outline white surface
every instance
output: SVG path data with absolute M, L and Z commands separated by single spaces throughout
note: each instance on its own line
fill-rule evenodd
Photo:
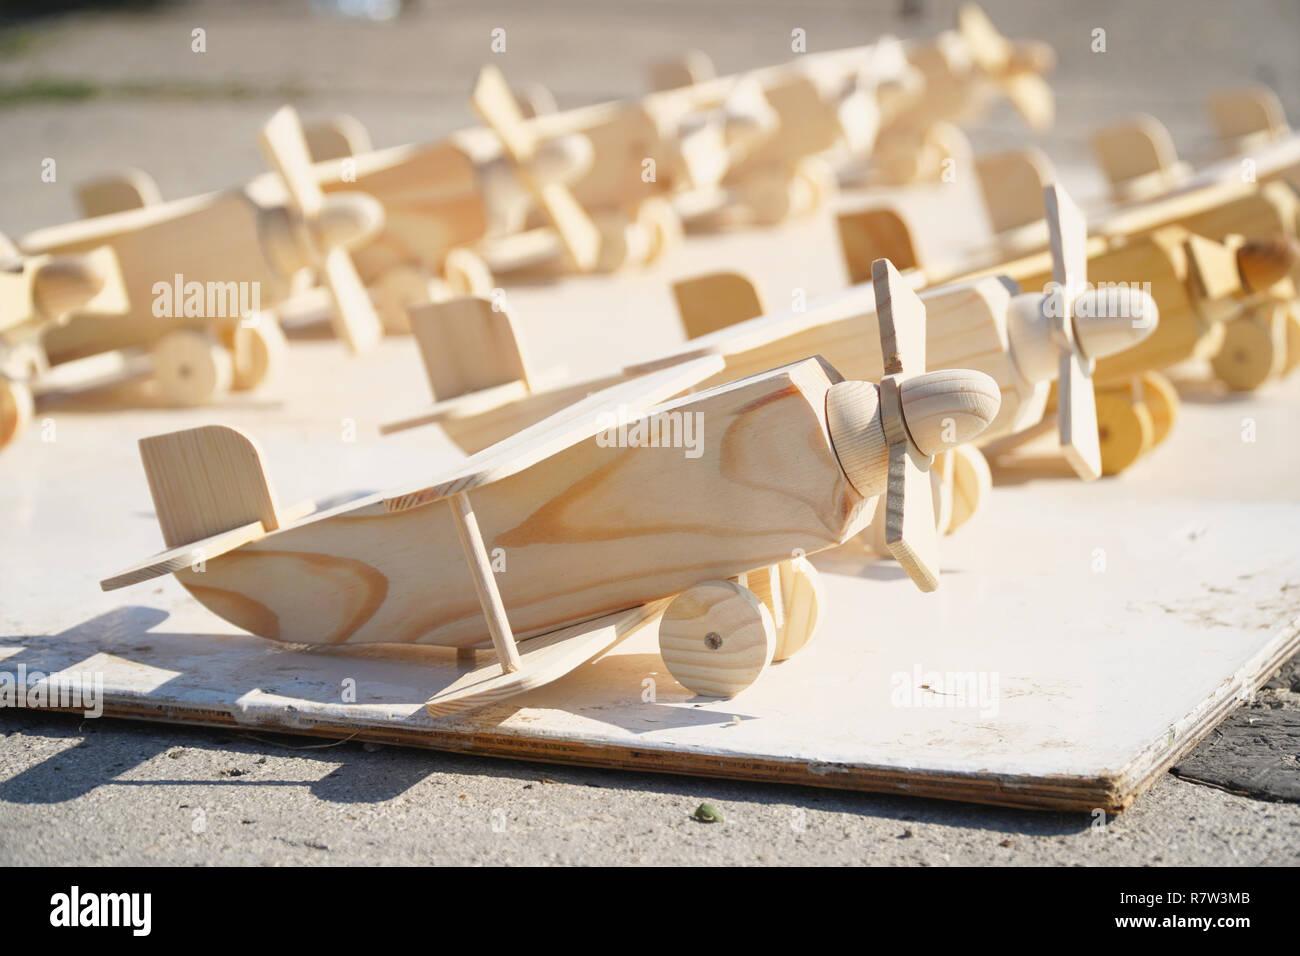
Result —
M 183 425 L 188 416 L 168 411 L 125 411 L 114 416 L 55 410 L 56 441 L 43 443 L 39 425 L 0 459 L 0 510 L 10 531 L 0 558 L 0 632 L 8 656 L 2 668 L 104 670 L 107 687 L 128 707 L 193 710 L 192 718 L 297 726 L 369 728 L 378 735 L 428 734 L 431 746 L 529 752 L 559 742 L 618 750 L 630 764 L 667 766 L 875 788 L 933 791 L 920 777 L 958 795 L 1001 802 L 1052 802 L 1046 791 L 1064 790 L 1072 804 L 1119 805 L 1300 640 L 1292 624 L 1300 613 L 1300 531 L 1294 415 L 1300 380 L 1251 399 L 1188 405 L 1169 443 L 1121 478 L 1088 484 L 1062 477 L 996 487 L 987 508 L 944 546 L 942 590 L 927 597 L 906 583 L 900 570 L 849 549 L 815 559 L 827 577 L 828 617 L 818 641 L 733 701 L 701 702 L 676 685 L 661 666 L 652 628 L 556 684 L 472 715 L 436 723 L 423 713 L 422 701 L 459 674 L 452 653 L 436 650 L 304 651 L 241 635 L 197 605 L 170 578 L 106 596 L 95 585 L 100 574 L 157 549 L 159 539 L 131 436 Z M 407 343 L 395 339 L 365 361 L 350 360 L 332 343 L 298 343 L 294 375 L 298 383 L 339 381 L 340 391 L 321 396 L 310 419 L 298 398 L 276 411 L 246 398 L 198 417 L 246 425 L 262 440 L 283 500 L 356 486 L 371 488 L 442 468 L 451 454 L 435 428 L 388 439 L 373 438 L 373 418 L 359 421 L 357 442 L 341 442 L 339 425 L 355 388 L 393 381 L 400 399 L 420 388 Z M 996 709 L 898 706 L 891 700 L 899 673 L 922 700 L 913 673 L 978 671 L 998 678 Z M 342 680 L 357 680 L 358 704 L 341 703 Z M 1242 420 L 1255 420 L 1256 442 L 1241 442 Z M 642 700 L 646 678 L 654 681 L 655 701 Z M 890 768 L 907 768 L 915 779 L 894 780 Z M 1105 571 L 1092 570 L 1104 550 Z
M 1081 484 L 1055 459 L 1039 470 L 1006 469 L 987 507 L 944 547 L 942 589 L 929 597 L 914 590 L 897 567 L 851 552 L 817 558 L 826 576 L 829 615 L 818 641 L 734 701 L 701 703 L 672 682 L 658 657 L 652 628 L 557 684 L 474 715 L 434 724 L 420 705 L 458 674 L 452 654 L 435 650 L 303 651 L 240 635 L 199 606 L 170 578 L 105 596 L 96 581 L 161 547 L 134 439 L 203 422 L 240 424 L 260 439 L 281 502 L 384 489 L 440 474 L 458 455 L 435 427 L 380 439 L 376 426 L 428 403 L 414 343 L 390 338 L 369 356 L 353 360 L 333 341 L 295 342 L 288 376 L 265 392 L 191 412 L 154 407 L 138 386 L 118 396 L 74 397 L 39 408 L 35 427 L 0 457 L 0 640 L 9 656 L 1 667 L 100 669 L 126 713 L 152 709 L 196 719 L 368 731 L 436 746 L 928 793 L 1031 805 L 1120 807 L 1295 646 L 1300 600 L 1300 448 L 1296 423 L 1300 378 L 1253 397 L 1191 401 L 1168 443 L 1118 479 Z M 744 262 L 760 277 L 772 308 L 805 285 L 810 299 L 844 282 L 828 216 L 787 231 L 700 240 L 653 272 L 511 291 L 539 367 L 563 363 L 582 376 L 613 369 L 680 341 L 665 283 L 674 276 Z M 980 672 L 998 677 L 997 709 L 893 706 L 894 674 L 911 675 L 923 672 Z M 359 704 L 341 704 L 341 680 L 356 678 Z M 654 680 L 655 701 L 642 701 L 646 678 Z M 1246 421 L 1254 422 L 1255 442 L 1242 441 Z

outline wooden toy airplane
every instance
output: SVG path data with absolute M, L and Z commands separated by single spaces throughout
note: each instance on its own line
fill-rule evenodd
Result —
M 1094 135 L 1092 148 L 1118 202 L 1129 205 L 1157 201 L 1192 206 L 1205 203 L 1201 197 L 1238 191 L 1257 192 L 1257 203 L 1271 203 L 1277 222 L 1259 221 L 1255 232 L 1248 231 L 1218 208 L 1200 215 L 1200 221 L 1186 224 L 1214 239 L 1230 233 L 1275 237 L 1274 258 L 1294 257 L 1294 243 L 1280 239 L 1300 234 L 1300 206 L 1295 195 L 1300 188 L 1300 137 L 1291 133 L 1278 97 L 1264 86 L 1225 91 L 1210 98 L 1209 110 L 1224 158 L 1197 169 L 1177 158 L 1169 131 L 1155 118 L 1144 114 L 1103 128 Z M 1251 390 L 1300 366 L 1300 306 L 1296 302 L 1295 283 L 1300 280 L 1300 270 L 1292 270 L 1289 282 L 1279 282 L 1249 310 L 1226 323 L 1218 352 L 1210 359 L 1216 376 L 1234 390 Z
M 1049 45 L 1039 41 L 1011 41 L 1000 33 L 976 3 L 965 3 L 959 10 L 956 30 L 942 32 L 932 43 L 908 45 L 908 62 L 922 77 L 921 94 L 904 109 L 897 110 L 878 132 L 871 155 L 855 168 L 850 166 L 841 170 L 840 183 L 869 182 L 891 185 L 938 180 L 948 159 L 962 166 L 973 154 L 960 126 L 980 118 L 998 97 L 1008 100 L 1032 130 L 1048 129 L 1054 121 L 1054 95 L 1044 76 L 1055 67 L 1055 53 Z
M 1257 334 L 1258 314 L 1272 316 L 1281 304 L 1283 320 L 1296 292 L 1290 278 L 1300 254 L 1292 236 L 1300 202 L 1286 185 L 1225 182 L 1126 207 L 1101 216 L 1085 246 L 1091 280 L 1102 283 L 1149 282 L 1161 318 L 1155 333 L 1098 362 L 1095 374 L 1104 474 L 1117 474 L 1167 437 L 1177 416 L 1177 392 L 1159 371 L 1189 359 L 1210 359 L 1218 377 L 1233 388 L 1250 387 L 1285 369 L 1287 349 L 1274 343 L 1286 333 Z M 1035 218 L 1029 190 L 1009 187 L 1050 175 L 1046 158 L 1035 152 L 1019 151 L 990 158 L 980 169 L 984 189 L 994 224 L 1005 227 L 991 253 L 957 265 L 933 264 L 921 258 L 913 229 L 899 208 L 884 205 L 839 216 L 839 231 L 851 278 L 859 277 L 871 256 L 886 254 L 905 268 L 918 268 L 927 283 L 952 283 L 992 274 L 1004 274 L 1028 289 L 1052 280 L 1055 262 L 1043 232 L 1041 201 Z
M 338 116 L 312 128 L 314 174 L 325 192 L 360 190 L 382 202 L 386 216 L 384 229 L 356 252 L 359 270 L 371 286 L 387 283 L 418 287 L 430 269 L 451 294 L 489 293 L 494 284 L 493 275 L 529 270 L 610 271 L 655 260 L 676 242 L 682 229 L 671 209 L 661 202 L 624 193 L 617 204 L 597 202 L 588 190 L 579 200 L 570 184 L 587 179 L 599 145 L 601 163 L 628 161 L 626 156 L 607 157 L 608 138 L 599 121 L 575 121 L 566 129 L 542 129 L 511 90 L 500 70 L 489 64 L 478 74 L 470 105 L 488 126 L 458 131 L 442 141 L 371 151 L 368 136 L 354 119 Z M 637 142 L 638 154 L 626 178 L 639 177 L 646 144 Z
M 679 683 L 701 695 L 732 696 L 757 679 L 771 661 L 791 656 L 815 635 L 822 601 L 813 568 L 797 557 L 836 546 L 857 534 L 873 513 L 873 498 L 885 497 L 886 544 L 923 591 L 937 587 L 936 543 L 928 471 L 933 454 L 976 436 L 998 413 L 996 384 L 977 371 L 925 373 L 925 309 L 894 268 L 882 260 L 873 279 L 885 373 L 879 385 L 843 379 L 826 361 L 813 357 L 665 402 L 720 372 L 724 360 L 710 355 L 619 383 L 474 456 L 446 477 L 371 496 L 310 517 L 291 518 L 279 511 L 255 443 L 233 428 L 210 426 L 141 440 L 141 454 L 168 550 L 102 583 L 106 591 L 171 573 L 205 606 L 241 628 L 274 640 L 324 644 L 415 643 L 467 649 L 491 643 L 498 658 L 430 698 L 429 711 L 441 715 L 489 703 L 557 679 L 657 616 L 663 660 Z M 640 440 L 647 433 L 691 418 L 699 427 L 694 457 Z M 500 548 L 509 570 L 498 579 L 491 555 Z
M 389 220 L 384 234 L 359 253 L 361 273 L 373 282 L 378 270 L 425 263 L 439 270 L 455 292 L 488 292 L 491 274 L 563 263 L 582 272 L 651 261 L 677 242 L 682 219 L 695 224 L 774 223 L 818 206 L 834 188 L 834 174 L 816 155 L 841 143 L 857 154 L 869 149 L 879 124 L 905 108 L 909 100 L 899 91 L 916 87 L 898 41 L 886 40 L 868 47 L 802 57 L 797 63 L 658 92 L 643 99 L 528 115 L 494 66 L 482 70 L 471 102 L 490 129 L 461 131 L 442 143 L 365 153 L 368 139 L 349 118 L 329 125 L 315 139 L 322 144 L 318 167 L 324 187 L 359 188 L 383 201 Z M 984 50 L 997 33 L 968 26 L 975 18 L 965 16 L 962 29 Z M 548 227 L 527 229 L 530 194 L 532 208 L 544 212 Z M 656 160 L 656 175 L 645 177 L 645 159 Z
M 726 367 L 719 380 L 747 374 L 815 352 L 853 376 L 869 380 L 883 373 L 883 357 L 866 346 L 875 340 L 876 316 L 867 284 L 797 312 L 760 316 L 762 308 L 751 282 L 732 272 L 677 285 L 677 300 L 691 341 L 669 355 L 628 368 L 612 378 L 577 384 L 552 384 L 530 371 L 509 316 L 476 299 L 412 309 L 412 322 L 436 400 L 432 409 L 384 427 L 385 433 L 435 422 L 463 449 L 475 451 L 614 381 L 710 353 L 725 357 Z M 1151 334 L 1163 320 L 1151 298 L 1134 286 L 1103 292 L 1087 286 L 1086 225 L 1062 187 L 1053 186 L 1044 191 L 1051 208 L 1053 285 L 1026 286 L 1047 291 L 1016 294 L 995 274 L 922 292 L 929 318 L 927 348 L 931 368 L 974 368 L 992 376 L 1002 394 L 1000 414 L 981 435 L 982 442 L 1028 431 L 1042 421 L 1053 381 L 1062 385 L 1056 420 L 1062 453 L 1080 476 L 1091 480 L 1104 472 L 1089 375 L 1095 361 L 1122 351 Z
M 937 179 L 947 158 L 967 159 L 971 148 L 957 125 L 979 118 L 996 96 L 1007 97 L 1034 130 L 1051 126 L 1054 96 L 1042 76 L 1053 67 L 1054 55 L 1045 43 L 1009 41 L 998 32 L 978 6 L 968 3 L 959 11 L 957 29 L 940 34 L 933 42 L 904 44 L 886 37 L 867 47 L 799 55 L 791 63 L 754 72 L 780 117 L 768 148 L 803 157 L 826 154 L 844 185 L 870 180 L 893 185 Z M 651 74 L 653 89 L 680 92 L 690 87 L 697 96 L 717 96 L 718 85 L 736 78 L 718 79 L 708 55 L 693 49 L 677 59 L 654 63 Z
M 715 80 L 699 87 L 561 111 L 526 111 L 494 66 L 481 71 L 471 103 L 490 128 L 458 131 L 443 143 L 359 155 L 367 140 L 346 117 L 327 125 L 318 159 L 336 159 L 323 170 L 323 182 L 338 181 L 348 157 L 358 186 L 385 202 L 393 235 L 382 237 L 393 255 L 404 245 L 408 258 L 434 262 L 449 249 L 478 248 L 494 273 L 555 261 L 559 238 L 570 267 L 607 270 L 655 259 L 678 240 L 683 222 L 730 221 L 742 210 L 750 221 L 773 223 L 818 205 L 835 184 L 824 164 L 801 160 L 863 127 L 848 121 L 862 97 L 850 89 L 825 92 L 833 106 L 823 104 L 823 93 L 806 72 L 776 68 Z M 868 47 L 848 52 L 885 72 L 883 48 Z M 421 234 L 419 219 L 434 214 L 457 222 L 440 222 L 432 238 Z M 550 228 L 525 230 L 533 211 L 545 212 Z M 539 198 L 543 185 L 551 196 L 544 202 Z M 647 175 L 646 160 L 654 161 L 653 175 Z
M 35 394 L 46 382 L 52 367 L 43 341 L 48 331 L 78 314 L 100 321 L 113 321 L 126 313 L 128 304 L 117 260 L 111 249 L 101 248 L 83 254 L 22 256 L 6 236 L 0 235 L 0 450 L 9 444 L 27 427 L 33 415 Z
M 1179 159 L 1168 129 L 1150 114 L 1139 114 L 1098 129 L 1092 136 L 1092 149 L 1109 185 L 1113 198 L 1121 202 L 1145 199 L 1231 180 L 1267 182 L 1282 180 L 1300 188 L 1300 139 L 1290 130 L 1280 100 L 1270 88 L 1259 85 L 1221 91 L 1208 99 L 1208 110 L 1218 141 L 1219 159 L 1198 169 Z
M 28 234 L 18 245 L 29 255 L 80 253 L 106 246 L 116 254 L 130 305 L 128 314 L 111 323 L 77 315 L 47 334 L 43 344 L 53 365 L 121 349 L 147 350 L 165 397 L 180 405 L 209 402 L 230 387 L 253 388 L 270 374 L 284 345 L 273 308 L 283 315 L 302 301 L 319 309 L 320 299 L 297 295 L 305 269 L 318 271 L 333 300 L 322 303 L 333 318 L 340 337 L 356 352 L 372 346 L 380 335 L 380 322 L 347 250 L 379 229 L 383 209 L 362 194 L 323 196 L 311 175 L 297 114 L 287 107 L 273 116 L 262 131 L 263 146 L 283 182 L 264 180 L 258 189 L 232 190 L 143 206 Z

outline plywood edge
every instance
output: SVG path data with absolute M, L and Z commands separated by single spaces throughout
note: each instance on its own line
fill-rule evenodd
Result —
M 1177 762 L 1185 756 L 1223 720 L 1261 687 L 1273 673 L 1300 650 L 1300 618 L 1279 629 L 1272 640 L 1183 718 L 1171 725 L 1169 733 L 1161 736 L 1135 757 L 1113 778 L 1116 792 L 1124 796 L 1122 810 L 1144 793 Z
M 1173 740 L 1166 733 L 1117 771 L 1092 774 L 1014 774 L 934 770 L 874 764 L 821 762 L 800 757 L 761 756 L 696 749 L 676 751 L 668 745 L 599 742 L 582 737 L 527 736 L 517 729 L 466 730 L 453 721 L 441 727 L 422 712 L 406 716 L 355 709 L 342 704 L 284 707 L 275 696 L 262 701 L 233 701 L 215 707 L 210 699 L 147 698 L 136 692 L 105 688 L 103 703 L 105 716 L 151 722 L 288 733 L 331 739 L 347 739 L 544 763 L 869 792 L 1039 810 L 1091 813 L 1098 809 L 1112 814 L 1124 811 L 1240 704 L 1246 694 L 1262 685 L 1272 672 L 1300 649 L 1300 620 L 1284 626 L 1210 696 L 1172 726 Z
M 389 723 L 359 724 L 302 711 L 240 711 L 105 692 L 104 717 L 159 723 L 294 734 L 329 739 L 379 743 L 530 762 L 765 783 L 772 783 L 947 800 L 1035 810 L 1090 812 L 1099 807 L 1112 814 L 1124 810 L 1138 794 L 1119 795 L 1111 778 L 1058 775 L 1033 776 L 932 771 L 864 764 L 832 764 L 799 758 L 755 757 L 629 745 L 598 744 L 574 738 L 529 738 L 506 732 L 480 732 L 399 727 Z M 49 712 L 63 711 L 82 719 L 79 709 L 45 708 Z

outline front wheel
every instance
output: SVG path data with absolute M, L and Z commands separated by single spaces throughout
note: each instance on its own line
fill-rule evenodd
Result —
M 772 615 L 754 593 L 733 581 L 707 581 L 691 587 L 679 594 L 668 606 L 659 625 L 660 653 L 669 671 L 682 686 L 702 696 L 724 698 L 734 697 L 757 680 L 773 659 L 776 647 L 776 635 Z

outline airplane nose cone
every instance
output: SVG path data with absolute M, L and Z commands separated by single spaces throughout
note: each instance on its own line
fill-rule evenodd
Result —
M 317 225 L 327 248 L 356 248 L 377 235 L 383 227 L 385 219 L 383 207 L 379 201 L 367 194 L 343 192 L 328 195 L 317 220 Z
M 50 261 L 40 268 L 34 280 L 33 295 L 36 305 L 44 316 L 57 318 L 83 305 L 101 291 L 107 279 L 97 264 L 88 259 L 79 257 L 60 257 Z
M 1132 347 L 1152 333 L 1158 324 L 1158 308 L 1153 298 L 1142 290 L 1128 285 L 1090 287 L 1076 299 L 1074 305 L 1074 329 L 1083 352 L 1089 357 L 1095 359 L 1118 353 Z
M 529 172 L 538 183 L 544 184 L 555 183 L 572 184 L 588 172 L 594 163 L 594 149 L 588 137 L 579 133 L 573 133 L 546 140 L 540 143 L 535 154 L 529 164 Z
M 983 372 L 966 369 L 931 371 L 904 381 L 901 386 L 900 393 L 904 421 L 915 445 L 925 455 L 932 456 L 953 446 L 971 441 L 983 432 L 996 416 L 1000 408 L 1001 392 L 995 380 Z
M 1237 260 L 1241 276 L 1250 291 L 1259 292 L 1293 273 L 1300 261 L 1300 240 L 1291 236 L 1277 236 L 1269 238 L 1249 240 L 1238 249 Z

